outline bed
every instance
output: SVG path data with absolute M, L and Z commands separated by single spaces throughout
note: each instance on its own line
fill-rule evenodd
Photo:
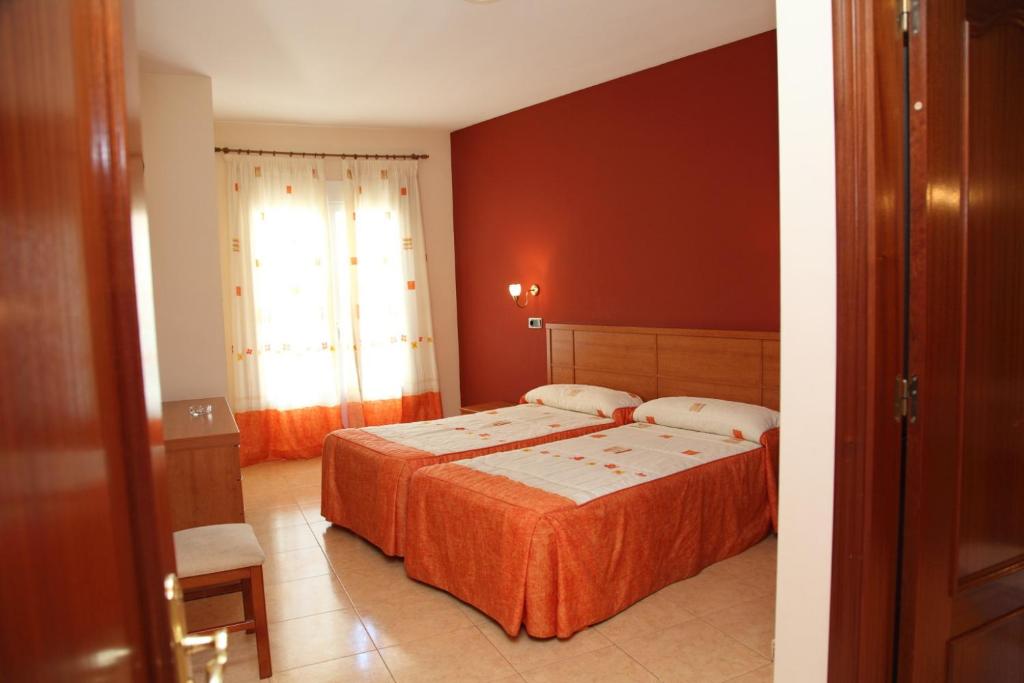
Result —
M 323 446 L 321 514 L 332 523 L 349 529 L 374 544 L 387 555 L 402 556 L 404 547 L 407 490 L 410 476 L 420 467 L 481 456 L 496 452 L 543 444 L 611 428 L 626 422 L 641 398 L 629 392 L 576 384 L 554 384 L 538 388 L 526 393 L 519 405 L 478 413 L 429 421 L 335 431 L 326 437 Z
M 568 339 L 549 341 L 549 373 L 567 380 L 599 374 L 606 383 L 669 396 L 674 388 L 700 387 L 713 398 L 663 398 L 638 407 L 633 424 L 569 440 L 420 469 L 411 479 L 407 504 L 405 566 L 409 577 L 446 590 L 489 615 L 511 636 L 524 627 L 532 637 L 567 637 L 591 624 L 602 621 L 657 590 L 750 547 L 775 529 L 777 518 L 778 413 L 763 406 L 777 407 L 777 338 L 720 336 L 702 331 L 585 329 L 567 325 Z M 589 368 L 593 358 L 614 355 L 635 360 L 606 369 Z M 636 347 L 652 349 L 650 366 Z M 644 333 L 654 340 L 631 338 Z

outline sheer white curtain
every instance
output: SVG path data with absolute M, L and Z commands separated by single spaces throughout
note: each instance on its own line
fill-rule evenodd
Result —
M 346 271 L 338 271 L 335 294 L 344 315 L 338 315 L 340 342 L 355 353 L 346 360 L 343 375 L 345 392 L 351 396 L 358 390 L 362 401 L 349 403 L 349 421 L 376 424 L 401 421 L 408 415 L 440 414 L 437 390 L 438 384 L 417 179 L 417 162 L 411 161 L 344 161 L 339 179 L 327 181 L 329 214 L 334 231 L 336 263 L 349 265 Z M 362 408 L 363 416 L 356 414 L 356 406 Z
M 242 438 L 243 465 L 268 458 L 316 456 L 324 435 L 340 426 L 356 426 L 439 417 L 440 406 L 415 162 L 344 162 L 336 180 L 326 180 L 323 160 L 310 158 L 229 155 L 225 156 L 230 275 L 231 391 Z

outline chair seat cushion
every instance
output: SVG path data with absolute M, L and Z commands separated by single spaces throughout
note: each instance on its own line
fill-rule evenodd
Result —
M 210 574 L 264 564 L 265 556 L 250 525 L 242 523 L 235 523 L 197 527 L 174 532 L 174 541 L 178 575 L 181 578 Z

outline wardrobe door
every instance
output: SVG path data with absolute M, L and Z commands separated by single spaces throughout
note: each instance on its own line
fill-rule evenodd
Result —
M 911 264 L 910 373 L 919 377 L 917 416 L 908 426 L 899 673 L 903 681 L 1024 681 L 1024 128 L 1024 0 L 925 0 L 911 39 Z

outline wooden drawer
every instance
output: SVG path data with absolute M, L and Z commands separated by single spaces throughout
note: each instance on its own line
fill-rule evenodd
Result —
M 244 518 L 239 455 L 239 431 L 225 399 L 218 397 L 163 403 L 167 477 L 172 529 L 176 530 L 212 524 L 243 522 Z M 191 417 L 188 412 L 188 406 L 197 404 L 214 406 L 211 416 Z

